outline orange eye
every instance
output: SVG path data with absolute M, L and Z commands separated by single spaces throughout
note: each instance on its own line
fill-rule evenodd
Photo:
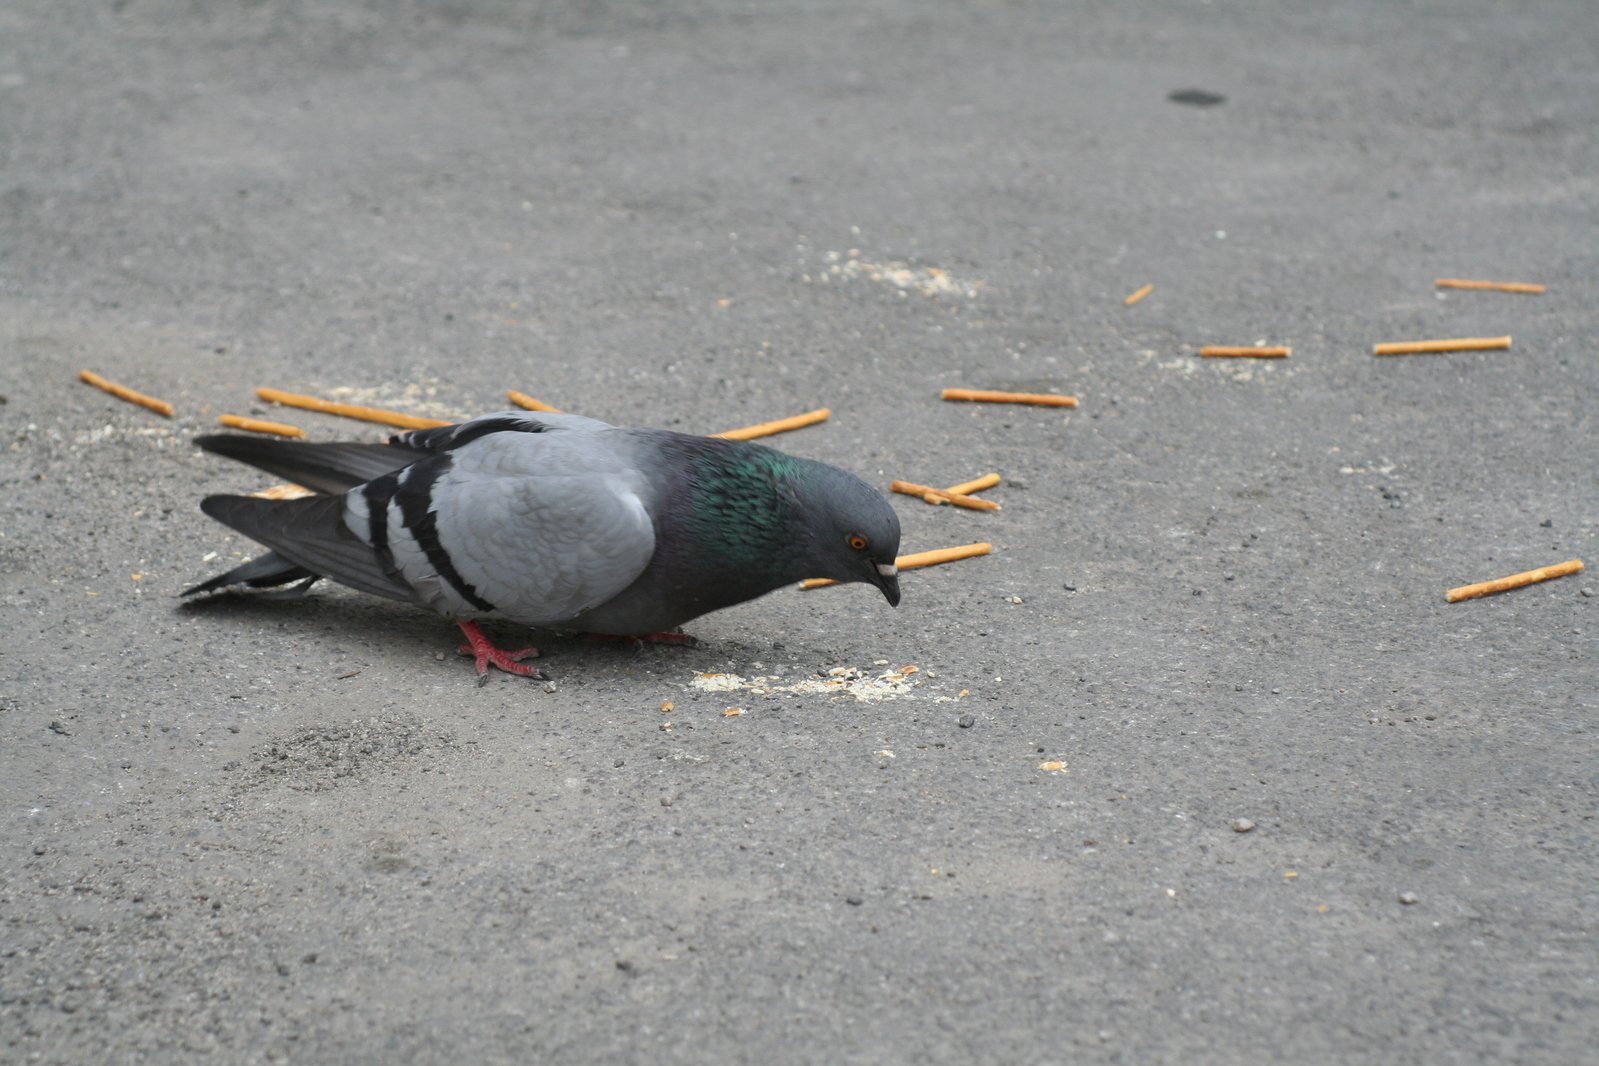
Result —
M 847 541 L 850 547 L 857 551 L 863 551 L 867 549 L 869 545 L 868 539 L 864 536 L 858 533 L 853 533 L 848 536 Z

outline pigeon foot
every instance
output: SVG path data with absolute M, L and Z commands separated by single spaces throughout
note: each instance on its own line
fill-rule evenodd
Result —
M 598 643 L 626 643 L 636 651 L 646 644 L 659 644 L 685 646 L 695 646 L 698 642 L 696 637 L 678 630 L 670 630 L 637 635 L 623 635 L 592 633 L 584 634 L 587 640 Z
M 457 624 L 468 641 L 458 647 L 458 653 L 474 658 L 481 685 L 486 680 L 489 665 L 509 673 L 538 680 L 547 680 L 545 676 L 538 668 L 519 661 L 538 654 L 537 648 L 532 646 L 514 650 L 497 648 L 475 622 L 457 620 Z

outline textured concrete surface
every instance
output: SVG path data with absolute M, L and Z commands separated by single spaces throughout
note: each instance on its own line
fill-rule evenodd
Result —
M 1599 174 L 1599 20 L 1592 3 L 703 3 L 20 2 L 0 9 L 0 416 L 4 431 L 0 707 L 0 1058 L 17 1062 L 1051 1062 L 1578 1062 L 1597 1040 L 1593 576 L 1449 606 L 1447 587 L 1596 552 L 1595 174 Z M 692 625 L 701 647 L 625 649 L 541 640 L 557 690 L 502 677 L 479 690 L 444 621 L 328 588 L 298 602 L 226 600 L 180 609 L 175 593 L 250 549 L 198 513 L 199 496 L 263 483 L 187 444 L 223 411 L 287 417 L 319 439 L 381 437 L 358 423 L 260 408 L 262 384 L 452 417 L 502 408 L 508 386 L 611 421 L 711 431 L 828 404 L 834 420 L 776 443 L 873 477 L 950 483 L 998 469 L 1002 512 L 976 515 L 899 498 L 909 550 L 988 539 L 992 557 L 907 575 L 899 611 L 866 587 L 780 593 Z M 1077 412 L 943 405 L 936 390 L 952 384 L 1076 393 Z M 1510 351 L 1377 360 L 1377 340 L 1513 334 Z M 780 690 L 837 669 L 873 676 L 912 663 L 900 699 Z M 77 383 L 83 366 L 171 399 L 179 415 L 164 421 Z M 1546 282 L 1545 296 L 1434 292 L 1442 275 Z M 1285 362 L 1198 360 L 1199 344 L 1291 343 Z M 757 691 L 695 688 L 700 672 L 771 678 Z M 1209 107 L 1167 99 L 1188 88 L 1225 97 Z

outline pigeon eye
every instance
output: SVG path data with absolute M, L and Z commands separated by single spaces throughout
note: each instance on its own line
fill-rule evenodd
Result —
M 847 541 L 850 547 L 856 551 L 865 551 L 869 546 L 869 541 L 864 535 L 857 533 L 853 533 L 848 536 Z

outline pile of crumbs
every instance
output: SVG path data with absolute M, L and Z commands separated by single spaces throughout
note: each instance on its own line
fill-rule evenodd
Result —
M 73 439 L 73 444 L 77 446 L 98 445 L 113 439 L 121 440 L 139 438 L 149 440 L 158 447 L 164 447 L 170 444 L 178 443 L 178 439 L 167 426 L 138 426 L 126 427 L 108 423 L 98 428 L 77 433 Z M 30 425 L 29 430 L 36 430 L 37 427 Z
M 914 267 L 904 261 L 894 260 L 879 263 L 861 259 L 859 249 L 851 249 L 844 255 L 832 250 L 826 254 L 826 268 L 814 275 L 804 274 L 803 281 L 825 283 L 835 280 L 853 280 L 862 279 L 894 286 L 903 297 L 913 291 L 925 296 L 962 296 L 974 299 L 986 282 L 959 278 L 944 269 L 935 267 Z
M 917 667 L 909 665 L 873 675 L 854 667 L 838 667 L 813 677 L 786 683 L 780 677 L 768 676 L 747 677 L 730 673 L 696 673 L 690 684 L 699 691 L 717 693 L 748 691 L 756 695 L 824 695 L 836 698 L 848 696 L 864 702 L 876 702 L 888 699 L 913 698 L 912 690 L 920 681 L 912 676 L 920 671 Z

